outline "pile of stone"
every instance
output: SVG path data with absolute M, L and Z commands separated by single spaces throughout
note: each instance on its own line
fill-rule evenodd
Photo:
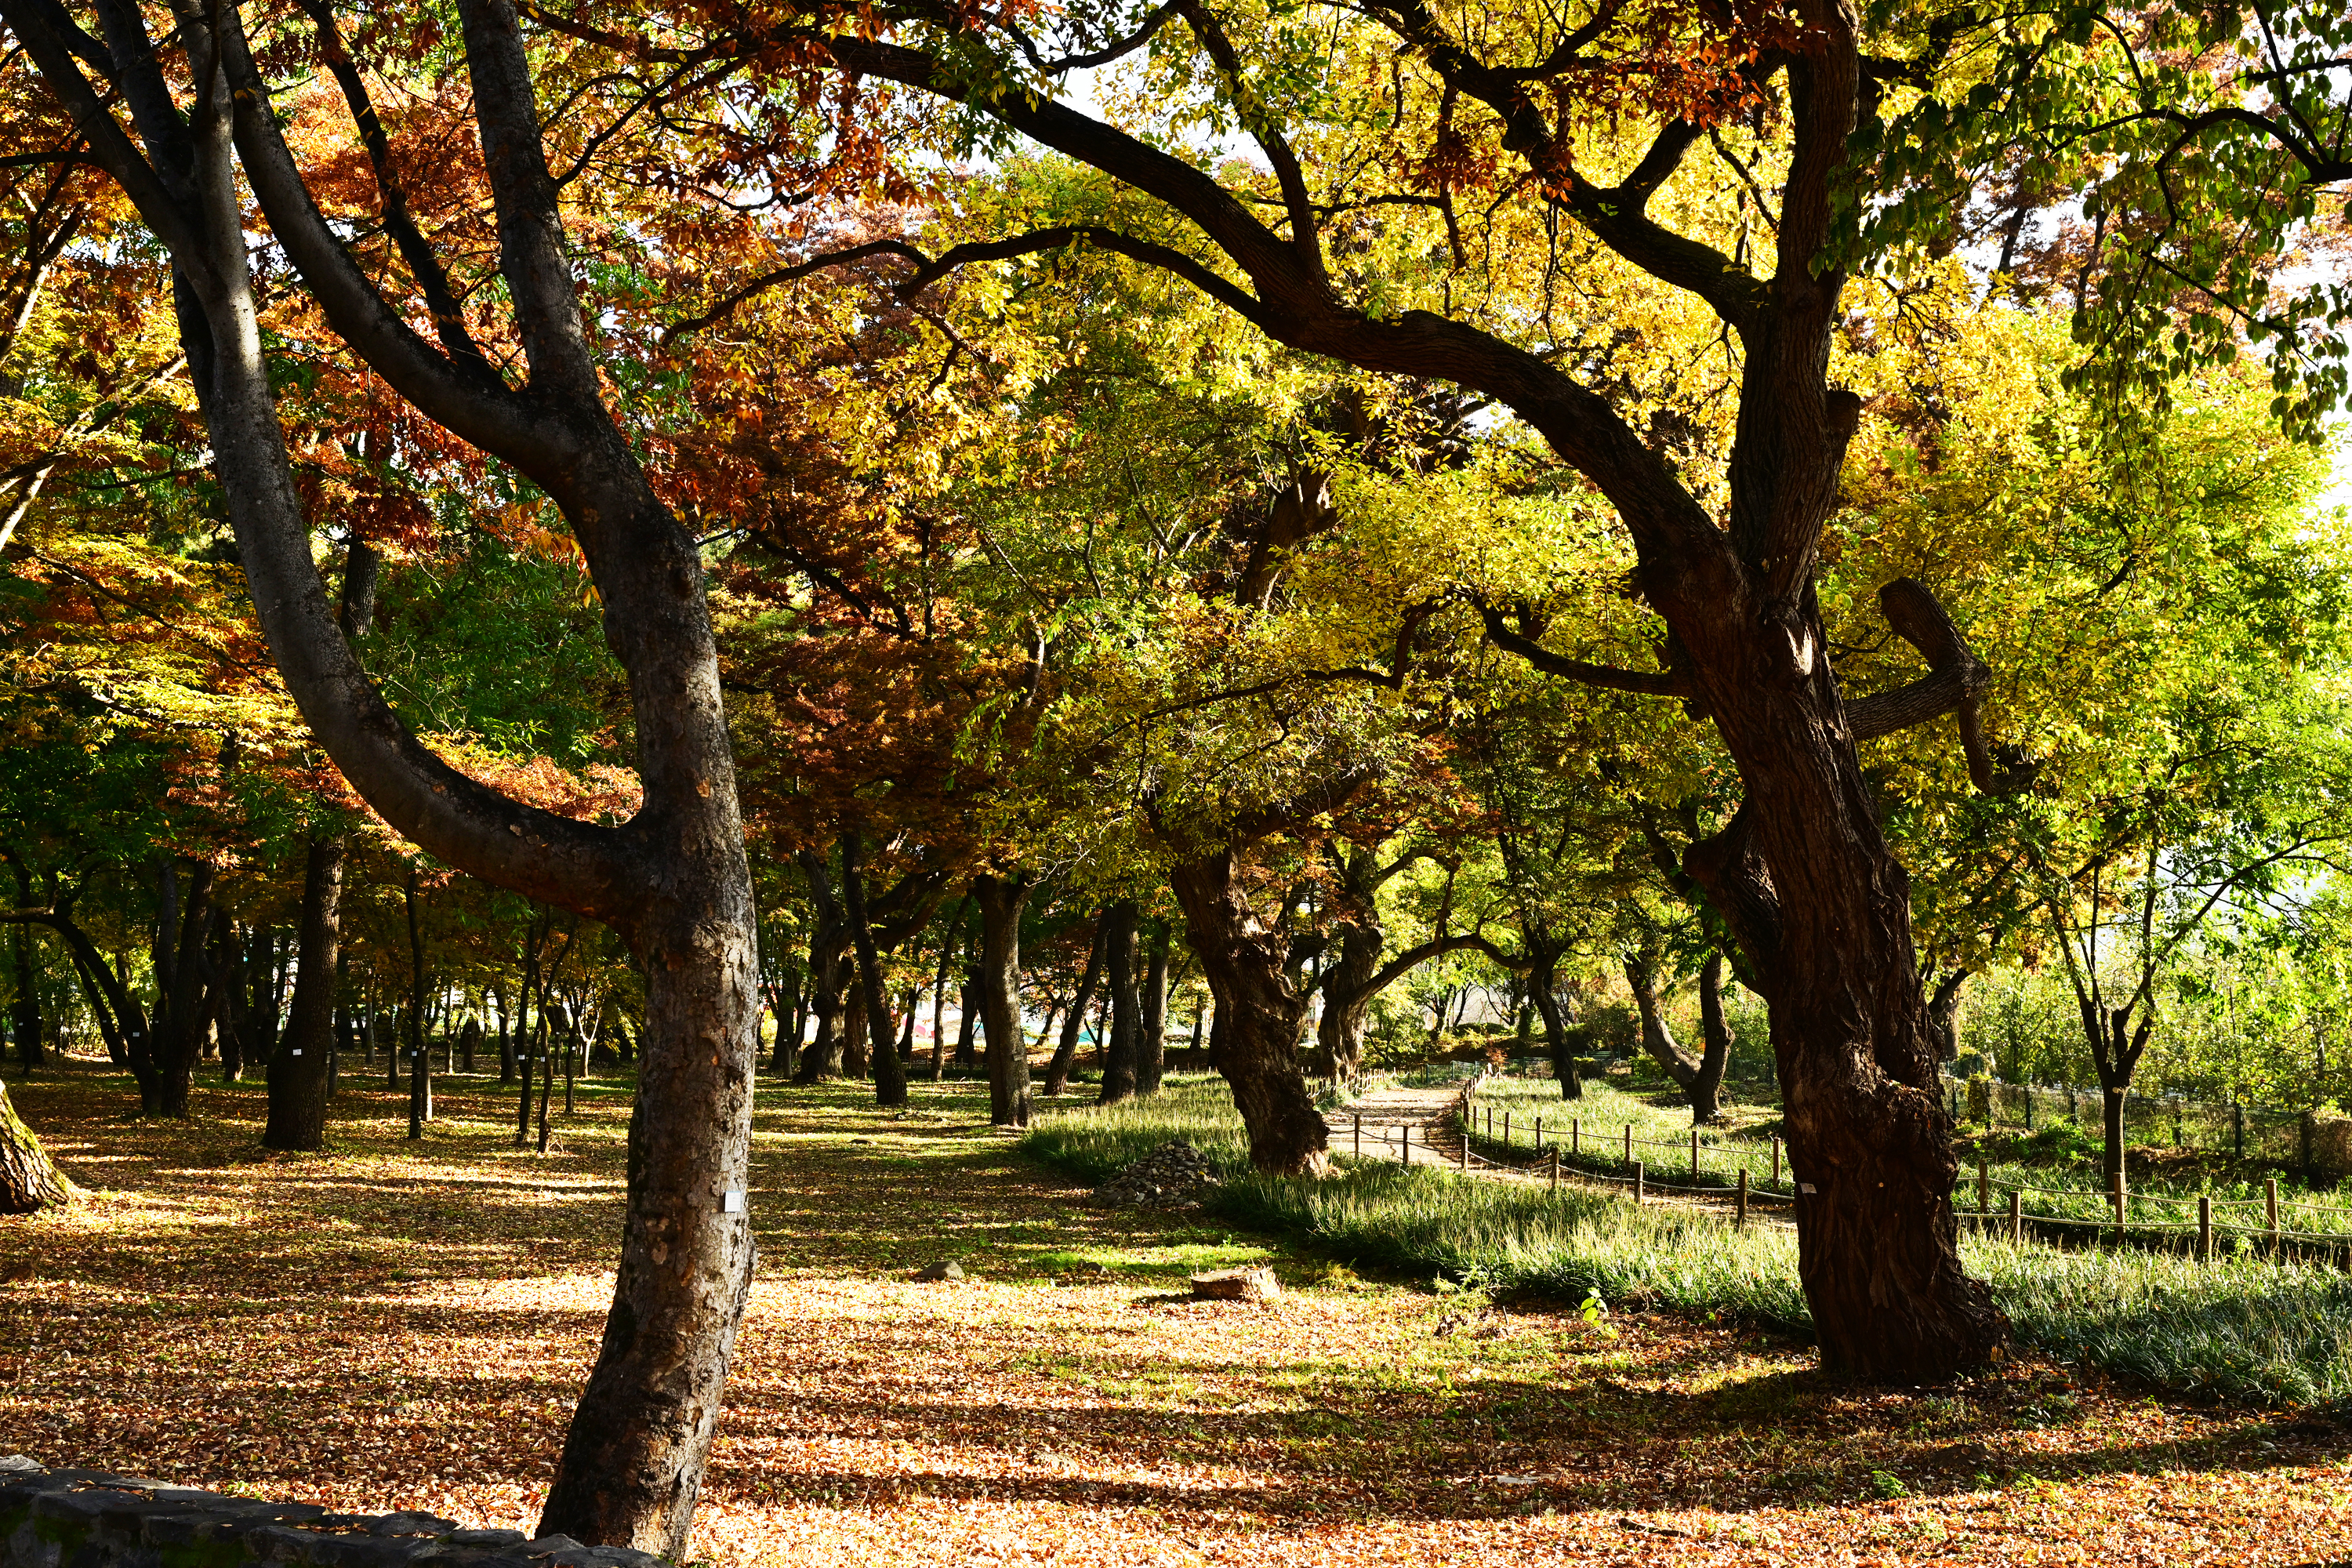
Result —
M 1090 1194 L 1088 1201 L 1095 1205 L 1161 1209 L 1193 1209 L 1221 1184 L 1207 1155 L 1185 1140 L 1178 1139 L 1168 1142 L 1121 1170 Z

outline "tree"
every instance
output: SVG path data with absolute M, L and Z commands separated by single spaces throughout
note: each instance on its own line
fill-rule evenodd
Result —
M 57 1169 L 36 1134 L 25 1124 L 9 1101 L 5 1086 L 0 1086 L 0 1214 L 28 1215 L 68 1202 L 76 1189 Z
M 1992 777 L 1973 709 L 1984 669 L 1923 584 L 1881 595 L 1889 626 L 1930 660 L 1927 678 L 1848 703 L 1835 678 L 1814 574 L 1860 400 L 1830 380 L 1858 223 L 1906 188 L 1916 142 L 1885 134 L 1890 97 L 1921 99 L 1940 119 L 1955 95 L 2029 122 L 2051 96 L 2045 75 L 2101 66 L 2085 12 L 2042 46 L 2002 15 L 1934 18 L 1900 6 L 1864 15 L 1826 3 L 1756 15 L 1603 4 L 1582 20 L 1528 16 L 1471 37 L 1415 0 L 1382 0 L 1323 16 L 1246 17 L 1259 56 L 1244 59 L 1227 16 L 1197 5 L 1122 24 L 1075 16 L 1039 41 L 1012 21 L 917 6 L 876 36 L 814 6 L 740 40 L 739 49 L 817 44 L 843 70 L 947 100 L 1089 166 L 1147 203 L 994 240 L 971 259 L 1087 244 L 1183 276 L 1275 340 L 1377 372 L 1444 377 L 1502 404 L 1606 498 L 1627 531 L 1640 593 L 1664 624 L 1668 661 L 1650 670 L 1605 665 L 1521 639 L 1523 651 L 1568 679 L 1680 698 L 1704 711 L 1739 770 L 1743 804 L 1685 858 L 1766 988 L 1799 1179 L 1801 1273 L 1828 1366 L 1877 1376 L 1935 1376 L 1983 1359 L 2006 1331 L 1987 1291 L 1960 1270 L 1948 1198 L 1954 1173 L 1935 1074 L 1934 1034 L 1912 951 L 1905 874 L 1880 833 L 1856 743 L 1957 710 L 1984 783 Z M 1470 252 L 1455 195 L 1497 188 L 1486 228 L 1507 247 L 1542 224 L 1580 229 L 1589 271 L 1622 268 L 1711 311 L 1735 356 L 1738 435 L 1718 489 L 1644 436 L 1603 375 L 1496 313 L 1482 325 L 1450 285 Z M 1149 47 L 1162 80 L 1152 106 L 1250 133 L 1265 163 L 1208 169 L 1055 95 L 1066 75 Z M 1328 236 L 1366 208 L 1367 126 L 1393 125 L 1395 225 L 1419 230 L 1400 253 L 1454 259 L 1378 279 L 1332 262 Z M 1945 72 L 1972 26 L 2019 66 L 2023 90 L 2008 94 Z M 1738 195 L 1676 228 L 1652 211 L 1662 190 L 1709 183 Z M 619 47 L 651 61 L 677 51 L 624 37 Z M 614 41 L 578 18 L 550 17 L 551 27 Z M 1343 131 L 1324 107 L 1346 100 Z
M 310 17 L 375 174 L 381 216 L 440 341 L 419 336 L 403 305 L 386 298 L 303 175 L 236 9 L 180 18 L 176 55 L 158 48 L 135 8 L 103 0 L 104 43 L 54 8 L 14 0 L 0 11 L 89 150 L 172 257 L 179 325 L 229 517 L 275 664 L 311 730 L 347 779 L 397 830 L 447 864 L 615 925 L 641 956 L 651 991 L 614 1320 L 575 1415 L 547 1504 L 544 1526 L 588 1540 L 681 1552 L 718 1408 L 729 1347 L 748 1296 L 752 1250 L 745 1205 L 717 1201 L 745 1187 L 756 994 L 753 915 L 699 557 L 605 406 L 541 132 L 531 67 L 512 7 L 475 0 L 461 8 L 467 72 L 498 229 L 497 263 L 527 379 L 518 387 L 495 368 L 436 255 L 408 208 L 365 87 L 323 5 Z M 415 409 L 539 486 L 578 538 L 602 599 L 609 646 L 628 674 L 645 804 L 625 826 L 587 825 L 526 805 L 453 768 L 415 739 L 361 669 L 325 602 L 260 333 L 236 176 L 241 170 L 286 257 L 342 342 Z M 174 962 L 173 1030 L 184 1038 L 194 963 Z M 187 66 L 177 89 L 163 75 L 167 59 Z M 128 106 L 133 132 L 112 116 L 111 103 Z

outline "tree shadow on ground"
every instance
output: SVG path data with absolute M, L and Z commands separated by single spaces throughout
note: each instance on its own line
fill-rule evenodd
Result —
M 1277 1530 L 1328 1521 L 1460 1521 L 1627 1510 L 1822 1510 L 2168 1469 L 2263 1472 L 2352 1458 L 2340 1427 L 2149 1400 L 2031 1361 L 1946 1390 L 1883 1392 L 1823 1378 L 1783 1339 L 1636 1313 L 1596 1328 L 1570 1310 L 1358 1281 L 1330 1259 L 1210 1218 L 1097 1209 L 979 1124 L 981 1085 L 917 1083 L 911 1115 L 878 1111 L 858 1086 L 762 1087 L 756 1122 L 754 1215 L 763 1261 L 710 1484 L 714 1500 L 751 1510 L 786 1500 L 1012 1500 L 1040 1509 L 1158 1509 L 1182 1529 L 1238 1511 Z M 614 1095 L 583 1101 L 555 1155 L 520 1149 L 488 1093 L 459 1092 L 436 1138 L 406 1142 L 404 1097 L 346 1075 L 329 1157 L 255 1159 L 262 1090 L 206 1086 L 191 1121 L 118 1121 L 127 1079 L 81 1073 L 16 1090 L 22 1112 L 109 1192 L 78 1214 L 0 1226 L 0 1427 L 37 1458 L 217 1485 L 254 1477 L 299 1478 L 305 1497 L 417 1496 L 425 1482 L 504 1497 L 541 1484 L 600 1329 L 617 1228 L 625 1105 Z M 1290 1291 L 1272 1308 L 1192 1302 L 1181 1281 L 1201 1266 L 1270 1259 Z M 971 1271 L 962 1284 L 915 1285 L 907 1275 L 944 1258 Z

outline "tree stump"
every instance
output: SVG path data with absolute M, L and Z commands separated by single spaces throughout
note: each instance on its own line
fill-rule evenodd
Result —
M 1262 1265 L 1213 1271 L 1191 1276 L 1190 1282 L 1195 1299 L 1258 1301 L 1273 1299 L 1280 1294 L 1280 1286 L 1272 1269 Z

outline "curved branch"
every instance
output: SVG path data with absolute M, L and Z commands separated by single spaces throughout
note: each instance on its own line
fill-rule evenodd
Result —
M 1879 738 L 1927 721 L 1947 712 L 1958 712 L 1962 744 L 1972 780 L 1981 792 L 1995 793 L 2000 784 L 1981 721 L 1979 699 L 1990 680 L 1990 669 L 1979 659 L 1931 590 L 1916 579 L 1901 576 L 1879 590 L 1880 607 L 1891 627 L 1927 658 L 1932 673 L 1899 688 L 1846 704 L 1847 727 L 1854 742 Z
M 1696 694 L 1687 680 L 1675 671 L 1635 671 L 1579 660 L 1552 652 L 1535 638 L 1511 627 L 1500 611 L 1483 603 L 1478 605 L 1492 642 L 1542 671 L 1590 686 L 1643 695 L 1691 698 Z

